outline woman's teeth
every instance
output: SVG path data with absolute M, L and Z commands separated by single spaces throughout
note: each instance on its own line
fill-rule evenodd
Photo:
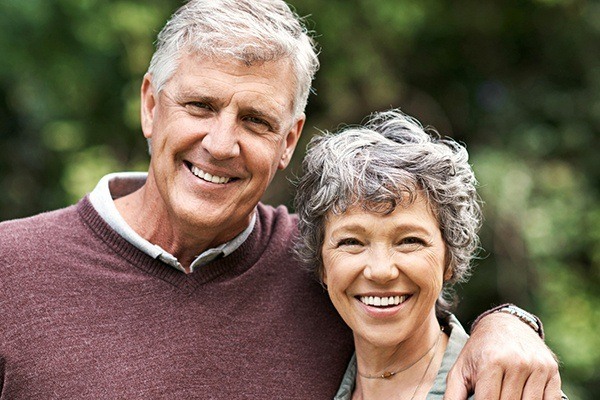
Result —
M 381 307 L 390 306 L 396 306 L 404 302 L 408 297 L 408 295 L 403 295 L 401 296 L 391 296 L 387 297 L 369 296 L 359 296 L 359 300 L 363 303 L 370 306 L 377 306 Z

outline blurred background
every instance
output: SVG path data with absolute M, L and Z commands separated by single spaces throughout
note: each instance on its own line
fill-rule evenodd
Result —
M 600 2 L 580 0 L 514 0 L 490 1 L 462 0 L 296 0 L 291 2 L 299 15 L 305 16 L 321 47 L 321 66 L 307 110 L 308 120 L 301 143 L 287 175 L 278 176 L 263 201 L 290 205 L 294 189 L 288 182 L 297 174 L 306 143 L 314 133 L 360 122 L 372 111 L 398 107 L 441 132 L 467 144 L 481 187 L 486 219 L 482 234 L 484 251 L 471 281 L 457 289 L 462 302 L 458 314 L 466 325 L 480 312 L 503 301 L 515 303 L 539 315 L 545 323 L 547 342 L 562 360 L 563 387 L 572 399 L 597 399 L 600 392 L 600 174 Z M 102 174 L 120 170 L 146 170 L 148 158 L 139 125 L 139 87 L 153 50 L 153 42 L 162 25 L 181 2 L 173 0 L 0 0 L 0 220 L 21 217 L 71 204 L 93 188 Z

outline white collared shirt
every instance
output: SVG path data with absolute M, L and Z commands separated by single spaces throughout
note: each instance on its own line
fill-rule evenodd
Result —
M 157 245 L 151 243 L 142 237 L 128 225 L 115 206 L 114 199 L 124 196 L 140 188 L 146 182 L 147 172 L 120 172 L 106 175 L 99 181 L 94 190 L 90 193 L 89 198 L 93 206 L 100 216 L 120 235 L 126 240 L 145 253 L 183 272 L 187 272 L 177 258 Z M 195 259 L 190 266 L 190 274 L 196 268 L 206 264 L 220 256 L 226 257 L 243 244 L 253 230 L 256 220 L 256 212 L 253 212 L 252 218 L 247 228 L 231 240 L 216 247 L 206 250 Z

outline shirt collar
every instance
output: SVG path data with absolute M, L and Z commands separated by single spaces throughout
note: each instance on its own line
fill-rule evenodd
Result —
M 157 258 L 169 265 L 181 271 L 186 272 L 177 258 L 157 245 L 151 243 L 142 237 L 129 226 L 118 211 L 114 203 L 114 199 L 127 195 L 140 188 L 146 182 L 147 172 L 120 172 L 106 175 L 100 179 L 94 190 L 90 193 L 89 198 L 93 206 L 100 216 L 122 237 L 136 247 L 153 258 Z M 247 228 L 231 240 L 216 247 L 205 250 L 190 264 L 190 272 L 199 267 L 203 266 L 221 256 L 225 257 L 231 254 L 243 244 L 251 233 L 256 222 L 256 212 L 254 212 Z

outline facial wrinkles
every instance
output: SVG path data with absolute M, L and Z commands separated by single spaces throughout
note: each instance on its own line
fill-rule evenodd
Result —
M 164 108 L 171 109 L 170 113 L 184 112 L 184 110 L 180 107 L 182 102 L 174 95 L 170 91 L 163 89 L 159 94 L 157 102 L 162 102 Z
M 203 156 L 198 147 L 192 146 L 174 154 L 179 158 L 185 161 L 193 174 L 214 183 L 225 183 L 234 178 L 241 178 L 247 175 L 241 160 L 235 159 L 219 160 Z M 183 114 L 183 117 L 173 118 L 169 120 L 171 125 L 175 124 L 179 125 L 172 128 L 182 132 L 198 130 L 198 122 L 193 120 L 194 116 L 189 114 L 181 100 L 171 93 L 170 89 L 161 91 L 161 100 L 164 104 L 164 108 L 170 108 L 167 112 L 171 115 L 179 115 Z M 162 141 L 155 150 L 160 150 L 167 146 L 167 141 Z M 160 142 L 153 141 L 153 148 Z M 190 135 L 190 140 L 194 138 Z
M 409 336 L 406 332 L 416 332 L 434 312 L 435 302 L 439 295 L 443 281 L 444 243 L 435 218 L 427 213 L 421 205 L 415 203 L 415 206 L 384 216 L 351 210 L 338 216 L 332 215 L 327 220 L 325 245 L 323 249 L 323 258 L 329 294 L 340 315 L 348 323 L 358 336 L 374 343 L 392 343 L 397 331 Z M 384 297 L 376 298 L 378 293 L 383 295 L 394 294 L 392 307 L 398 306 L 403 295 L 408 296 L 402 301 L 409 301 L 399 312 L 402 317 L 401 321 L 396 318 L 373 318 L 362 311 L 366 307 L 383 306 Z M 364 274 L 370 262 L 382 262 L 378 266 L 382 268 L 397 268 L 400 273 L 393 279 L 386 281 L 384 270 L 380 269 L 379 279 L 371 280 Z M 336 247 L 339 240 L 348 237 L 355 237 L 363 243 L 362 249 L 354 253 Z M 408 238 L 417 238 L 424 241 L 413 246 L 410 241 L 402 241 Z M 360 227 L 357 229 L 346 229 L 351 226 Z
M 282 114 L 287 113 L 293 114 L 293 105 L 294 101 L 293 93 L 295 93 L 294 86 L 296 85 L 292 82 L 287 85 L 292 90 L 288 90 L 288 96 L 277 96 L 282 92 L 282 88 L 275 85 L 271 79 L 262 75 L 253 73 L 239 74 L 239 83 L 248 82 L 258 83 L 264 90 L 260 91 L 249 87 L 248 92 L 260 95 L 262 97 L 266 93 L 270 96 L 270 100 L 274 102 L 277 106 L 278 112 Z M 292 70 L 289 64 L 284 61 L 286 60 L 279 60 L 274 62 L 277 65 L 284 69 Z
M 360 219 L 362 212 L 355 216 L 348 212 L 338 216 L 331 214 L 327 220 L 329 241 L 329 246 L 335 249 L 337 240 L 346 236 L 359 238 L 366 244 L 370 243 L 369 248 L 378 243 L 385 248 L 388 254 L 396 254 L 400 245 L 400 252 L 407 256 L 409 261 L 411 256 L 419 256 L 422 263 L 424 255 L 426 263 L 433 264 L 440 264 L 436 257 L 436 251 L 444 252 L 444 249 L 439 249 L 441 238 L 436 237 L 440 235 L 436 220 L 430 221 L 430 216 L 422 216 L 420 211 L 409 210 L 406 215 L 394 215 L 381 217 L 376 214 L 362 214 L 368 215 L 366 219 Z M 415 237 L 424 241 L 426 243 L 415 244 L 413 249 L 411 245 L 403 245 L 401 240 L 406 237 Z M 385 221 L 389 217 L 395 219 L 390 226 L 390 220 Z M 418 253 L 425 251 L 425 255 Z
M 202 102 L 207 99 L 202 99 L 200 96 L 188 95 L 175 96 L 165 91 L 166 100 L 168 107 L 175 108 L 172 112 L 185 113 L 185 118 L 179 120 L 180 123 L 184 122 L 196 124 L 195 118 L 200 118 L 204 120 L 208 118 L 218 118 L 219 122 L 225 124 L 225 129 L 234 129 L 232 134 L 237 136 L 241 133 L 240 129 L 244 129 L 243 124 L 248 123 L 242 120 L 245 114 L 244 111 L 238 110 L 233 96 L 226 102 L 221 102 L 229 106 L 215 110 L 207 112 L 205 116 L 197 116 L 187 111 L 186 103 L 194 101 Z M 272 127 L 277 126 L 278 132 L 270 130 L 263 134 L 258 134 L 263 144 L 254 148 L 250 150 L 255 152 L 263 150 L 264 143 L 267 142 L 272 146 L 283 146 L 284 142 L 285 132 L 281 132 L 277 122 L 270 117 L 265 119 Z M 249 142 L 242 140 L 237 143 L 246 146 L 253 146 L 254 141 Z M 252 117 L 262 118 L 251 111 L 247 114 Z M 208 105 L 213 106 L 217 103 L 213 99 Z M 212 128 L 206 129 L 221 129 L 216 125 L 212 125 Z M 226 165 L 230 165 L 233 159 L 228 159 Z M 219 164 L 221 160 L 212 160 Z M 198 128 L 191 126 L 192 131 Z
M 394 246 L 392 241 L 387 238 L 381 240 L 374 240 L 370 242 L 367 248 L 367 255 L 370 259 L 374 260 L 378 260 L 380 262 L 384 262 L 388 264 L 396 261 L 395 256 L 397 252 Z
M 221 107 L 227 107 L 236 97 L 241 98 L 239 104 L 243 104 L 246 98 L 251 99 L 247 103 L 254 106 L 258 104 L 265 109 L 264 113 L 268 115 L 279 115 L 292 114 L 293 102 L 293 90 L 282 90 L 270 76 L 254 73 L 260 66 L 250 66 L 241 70 L 233 64 L 226 62 L 216 63 L 224 68 L 204 68 L 201 75 L 194 75 L 193 71 L 188 74 L 183 74 L 182 82 L 185 87 L 195 88 L 202 87 L 201 92 L 216 93 L 222 102 Z M 283 60 L 272 62 L 279 67 L 291 69 Z M 196 90 L 192 89 L 188 93 L 193 95 Z M 289 82 L 285 86 L 289 86 Z
M 284 65 L 270 62 L 248 67 L 232 60 L 220 62 L 183 53 L 178 68 L 158 94 L 152 85 L 151 76 L 147 76 L 143 88 L 144 135 L 152 141 L 151 180 L 155 185 L 149 188 L 153 197 L 158 198 L 154 213 L 161 213 L 163 220 L 172 220 L 177 229 L 161 229 L 161 246 L 169 251 L 172 243 L 187 243 L 177 248 L 203 248 L 207 241 L 214 243 L 230 239 L 230 234 L 239 232 L 247 225 L 250 214 L 278 168 L 293 149 L 301 124 L 294 125 L 291 101 L 291 75 Z M 260 134 L 260 121 L 253 122 L 256 111 L 277 119 L 277 125 L 291 127 L 290 132 L 279 131 L 286 135 Z M 228 145 L 235 140 L 241 145 L 239 153 L 227 152 Z M 174 232 L 200 232 L 201 238 L 191 238 L 195 235 L 174 235 Z M 231 129 L 232 136 L 218 135 L 223 118 L 223 129 Z M 209 100 L 208 107 L 204 107 L 203 100 Z M 290 141 L 286 140 L 288 132 L 292 134 Z M 213 132 L 212 148 L 209 135 Z M 211 157 L 210 151 L 221 159 Z M 268 121 L 271 126 L 276 125 L 273 121 Z M 216 175 L 219 182 L 212 181 Z
M 274 143 L 278 143 L 292 127 L 289 120 L 278 110 L 274 110 L 267 102 L 255 101 L 251 103 L 245 101 L 245 98 L 258 97 L 251 95 L 246 96 L 248 92 L 240 92 L 238 91 L 226 99 L 203 100 L 202 96 L 188 97 L 191 99 L 200 99 L 196 101 L 209 103 L 213 110 L 215 117 L 221 118 L 225 118 L 237 127 L 252 123 L 248 118 L 255 118 L 264 121 L 269 125 L 264 127 L 264 132 L 254 132 Z
M 238 88 L 232 94 L 226 93 L 227 98 L 219 99 L 220 103 L 215 105 L 217 109 L 235 110 L 239 114 L 247 114 L 267 119 L 272 124 L 281 125 L 280 121 L 285 113 L 285 107 L 282 101 L 270 96 L 265 96 L 262 90 Z
M 433 249 L 428 249 L 426 256 L 428 263 L 431 267 L 432 271 L 431 278 L 436 287 L 441 287 L 444 280 L 444 272 L 445 268 L 444 261 L 445 259 L 444 254 L 444 250 L 443 248 L 436 253 Z M 443 252 L 441 257 L 439 251 Z

